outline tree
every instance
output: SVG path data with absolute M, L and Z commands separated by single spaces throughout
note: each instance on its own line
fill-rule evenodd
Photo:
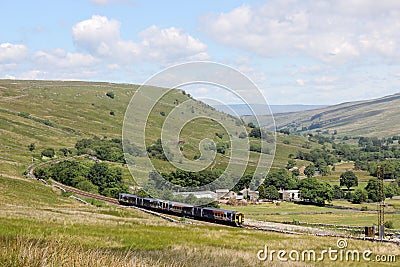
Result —
M 31 152 L 35 150 L 35 143 L 31 143 L 28 147 L 29 151 L 31 151 Z
M 296 163 L 296 160 L 292 159 L 289 159 L 287 165 L 286 164 L 286 169 L 290 169 L 294 167 L 295 167 Z
M 310 177 L 305 179 L 304 179 L 299 182 L 299 188 L 302 198 L 319 205 L 324 205 L 326 200 L 327 201 L 331 201 L 333 197 L 333 190 L 331 186 L 327 183 L 320 182 L 314 177 Z
M 296 168 L 297 169 L 293 169 L 292 173 L 292 177 L 295 178 L 297 178 L 300 174 L 300 170 Z
M 359 204 L 366 201 L 367 197 L 367 192 L 364 191 L 366 190 L 358 189 L 360 188 L 356 189 L 353 195 L 352 199 L 352 203 L 357 204 Z
M 55 150 L 52 148 L 48 148 L 44 150 L 41 153 L 42 157 L 46 157 L 53 158 L 55 155 Z
M 276 170 L 270 170 L 263 183 L 265 187 L 271 186 L 272 185 L 276 188 L 289 190 L 292 189 L 296 189 L 297 187 L 297 179 L 292 177 L 289 172 L 286 169 L 283 168 Z
M 330 173 L 329 168 L 328 166 L 324 165 L 319 167 L 319 171 L 322 176 L 326 176 Z
M 66 148 L 60 148 L 59 150 L 62 154 L 63 156 L 67 156 L 70 151 Z
M 304 171 L 304 174 L 309 178 L 313 177 L 315 173 L 315 166 L 312 164 L 311 164 L 307 166 Z
M 262 199 L 266 198 L 266 189 L 264 185 L 262 184 L 258 187 L 259 197 Z
M 346 196 L 345 195 L 343 191 L 340 187 L 339 185 L 334 185 L 333 190 L 333 199 L 342 199 Z
M 349 191 L 351 187 L 356 186 L 358 186 L 358 179 L 356 175 L 350 170 L 348 170 L 340 175 L 340 186 L 345 186 L 347 187 L 347 191 Z
M 88 180 L 84 180 L 80 182 L 75 186 L 78 188 L 78 189 L 89 192 L 94 193 L 98 193 L 98 187 L 94 185 L 89 181 Z
M 380 188 L 379 183 L 382 182 L 377 179 L 377 178 L 373 178 L 369 180 L 365 189 L 366 190 L 368 195 L 368 199 L 372 200 L 374 202 L 382 201 L 383 199 L 383 197 L 380 192 Z
M 255 128 L 256 127 L 254 123 L 253 122 L 249 122 L 251 123 L 248 123 L 248 127 L 253 128 Z
M 226 153 L 227 148 L 229 148 L 229 145 L 227 143 L 223 142 L 218 142 L 216 146 L 217 153 L 224 154 Z
M 261 139 L 262 133 L 261 134 L 261 129 L 258 127 L 254 127 L 256 128 L 252 128 L 250 132 L 249 137 L 255 137 L 253 138 Z
M 279 193 L 276 187 L 272 185 L 268 186 L 265 190 L 265 198 L 272 200 L 275 200 L 279 198 Z

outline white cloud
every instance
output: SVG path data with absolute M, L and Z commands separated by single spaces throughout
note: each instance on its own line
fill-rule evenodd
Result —
M 91 19 L 80 22 L 73 26 L 72 31 L 73 38 L 77 47 L 88 52 L 97 57 L 104 58 L 112 62 L 126 63 L 137 60 L 152 60 L 163 64 L 167 64 L 191 60 L 204 60 L 209 58 L 206 45 L 182 30 L 174 27 L 164 29 L 160 29 L 156 26 L 152 26 L 146 29 L 139 34 L 142 40 L 138 43 L 131 40 L 123 40 L 120 35 L 120 22 L 103 16 L 94 15 Z
M 18 62 L 24 59 L 25 59 L 28 54 L 28 50 L 26 46 L 25 45 L 17 44 L 5 43 L 1 43 L 0 46 L 0 63 L 7 63 L 14 62 L 12 63 Z
M 327 62 L 345 63 L 353 59 L 371 56 L 377 56 L 387 59 L 400 58 L 400 22 L 398 18 L 400 14 L 400 1 L 347 0 L 329 1 L 303 1 L 297 0 L 283 1 L 273 0 L 260 7 L 243 5 L 228 12 L 219 14 L 210 14 L 203 18 L 203 30 L 213 39 L 225 45 L 237 47 L 261 56 L 269 56 L 306 55 Z
M 154 25 L 142 31 L 139 35 L 142 39 L 141 46 L 151 58 L 165 62 L 172 61 L 179 62 L 183 60 L 205 60 L 210 58 L 206 51 L 208 47 L 203 43 L 182 30 L 174 27 L 164 29 L 160 29 Z
M 64 50 L 60 49 L 55 49 L 50 51 L 38 51 L 33 54 L 32 58 L 36 65 L 37 66 L 47 67 L 51 69 L 56 68 L 73 68 L 86 67 L 91 66 L 99 61 L 92 56 L 86 54 L 65 52 Z

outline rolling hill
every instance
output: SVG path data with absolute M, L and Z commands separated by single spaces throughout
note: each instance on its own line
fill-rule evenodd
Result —
M 287 128 L 294 132 L 323 131 L 337 132 L 337 136 L 367 136 L 386 137 L 396 135 L 400 132 L 400 93 L 380 98 L 353 102 L 349 102 L 318 109 L 297 112 L 274 114 L 276 126 L 278 130 Z M 271 125 L 263 125 L 269 128 L 274 127 Z M 252 120 L 248 116 L 245 120 Z
M 51 147 L 57 151 L 62 148 L 72 148 L 79 139 L 95 137 L 121 138 L 125 112 L 130 100 L 137 90 L 139 85 L 120 84 L 96 82 L 62 81 L 38 81 L 0 80 L 0 174 L 9 177 L 20 177 L 34 159 L 36 163 L 42 160 L 40 154 L 42 150 Z M 190 103 L 187 110 L 181 111 L 191 114 L 210 114 L 224 122 L 229 122 L 234 128 L 237 118 L 217 111 L 211 107 L 193 99 L 183 91 L 174 89 L 170 91 L 156 104 L 148 115 L 146 127 L 146 145 L 148 146 L 156 142 L 161 136 L 161 128 L 170 111 L 180 103 Z M 215 142 L 228 142 L 229 138 L 223 127 L 212 119 L 198 118 L 184 125 L 180 132 L 180 138 L 186 142 L 181 149 L 185 157 L 192 159 L 199 156 L 199 142 L 207 137 Z M 230 156 L 217 154 L 214 166 L 223 170 L 230 162 Z M 169 171 L 175 168 L 166 161 L 154 159 L 152 163 L 156 168 L 162 171 Z M 249 170 L 254 169 L 260 157 L 260 153 L 250 151 Z M 35 144 L 35 150 L 31 152 L 28 148 L 30 144 Z M 140 112 L 144 106 L 138 106 L 134 109 Z M 273 155 L 268 155 L 271 161 Z

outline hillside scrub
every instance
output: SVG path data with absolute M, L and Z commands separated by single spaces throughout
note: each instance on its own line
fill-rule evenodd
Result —
M 128 192 L 128 187 L 122 182 L 122 173 L 119 167 L 110 168 L 106 163 L 97 163 L 91 164 L 72 160 L 70 161 L 64 161 L 48 166 L 35 169 L 35 176 L 42 179 L 49 179 L 51 178 L 66 185 L 75 187 L 89 192 L 98 193 L 105 196 L 117 198 L 119 193 Z

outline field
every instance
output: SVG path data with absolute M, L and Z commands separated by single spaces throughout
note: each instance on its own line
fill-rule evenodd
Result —
M 173 223 L 127 208 L 108 206 L 97 207 L 80 204 L 74 200 L 62 196 L 51 188 L 37 181 L 25 179 L 15 179 L 2 177 L 0 181 L 0 200 L 2 204 L 0 208 L 0 264 L 7 266 L 66 266 L 70 265 L 87 266 L 137 266 L 253 266 L 264 265 L 257 258 L 257 252 L 266 245 L 271 249 L 299 250 L 310 249 L 320 251 L 324 248 L 336 246 L 336 238 L 289 235 L 223 226 L 203 224 L 192 225 L 181 223 Z M 396 245 L 372 243 L 363 241 L 348 240 L 349 247 L 360 250 L 369 249 L 375 254 L 400 255 L 400 250 Z M 308 265 L 325 266 L 329 261 L 317 262 L 282 263 L 276 260 L 267 266 L 303 266 Z M 346 266 L 353 266 L 352 263 L 342 263 Z M 31 195 L 31 201 L 24 201 Z M 391 266 L 388 262 L 385 266 Z
M 353 226 L 372 226 L 373 224 L 377 224 L 377 207 L 375 203 L 352 204 L 350 202 L 343 200 L 332 200 L 332 205 L 352 208 L 359 210 L 342 209 L 338 209 L 326 207 L 321 207 L 310 205 L 302 205 L 291 202 L 281 202 L 279 206 L 273 203 L 264 203 L 256 205 L 250 205 L 242 207 L 236 207 L 234 208 L 246 214 L 247 219 L 248 218 L 265 221 L 284 222 L 295 222 L 293 221 L 308 223 L 334 224 L 344 226 L 348 225 Z M 385 221 L 392 221 L 394 224 L 394 228 L 400 230 L 400 200 L 389 200 L 386 202 L 390 205 L 384 210 L 388 212 L 385 216 Z M 223 208 L 231 209 L 231 206 L 224 205 Z M 363 206 L 366 211 L 359 211 Z

